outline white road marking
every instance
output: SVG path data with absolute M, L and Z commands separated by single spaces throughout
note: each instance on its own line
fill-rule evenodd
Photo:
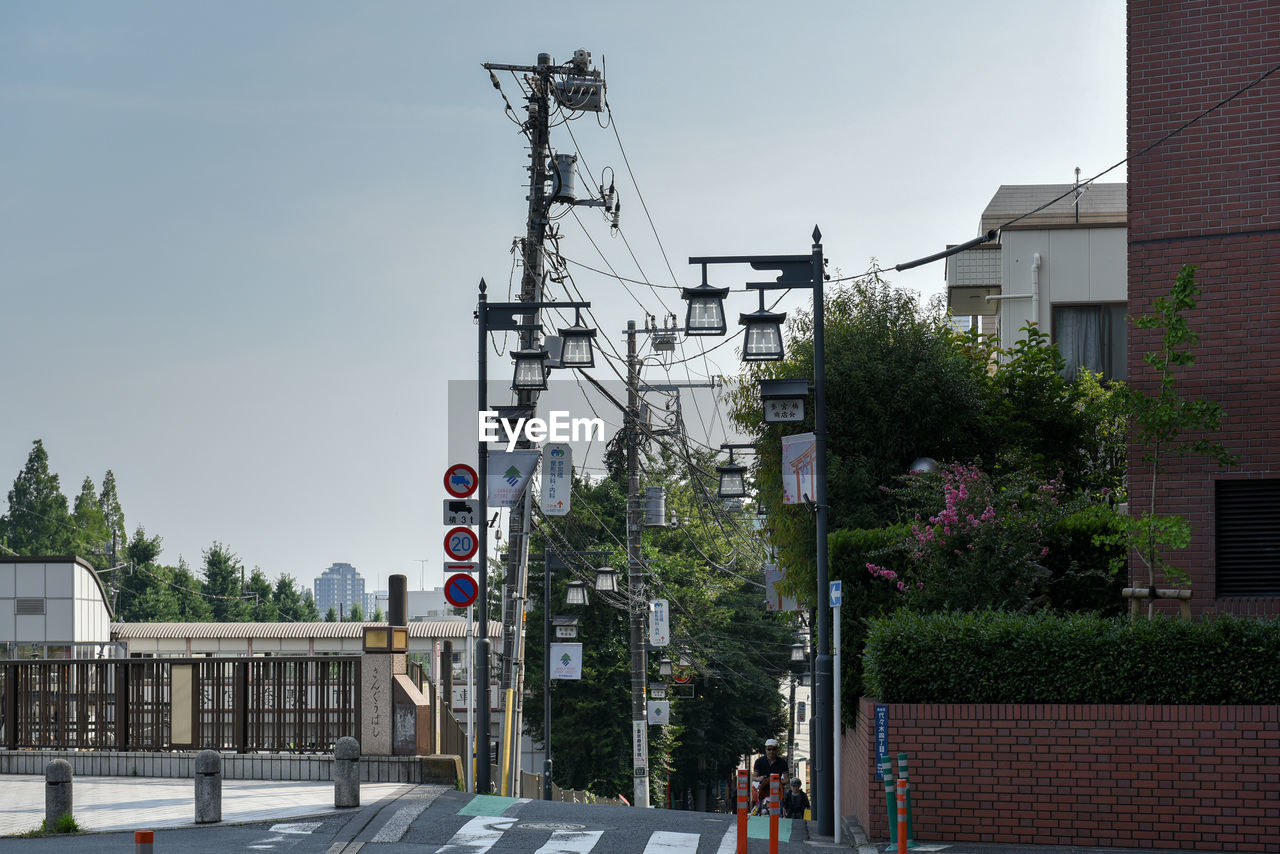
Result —
M 731 824 L 721 841 L 716 854 L 732 854 L 736 851 L 737 833 L 737 829 L 735 825 Z
M 697 851 L 700 834 L 683 833 L 663 831 L 656 831 L 651 836 L 643 854 L 677 854 L 681 851 L 685 854 L 692 854 Z
M 373 838 L 370 842 L 381 843 L 399 842 L 413 821 L 424 811 L 427 805 L 426 800 L 418 803 L 402 807 L 397 810 Z
M 269 831 L 273 833 L 300 834 L 310 834 L 322 826 L 322 822 L 308 822 L 304 823 L 286 823 L 276 824 L 270 827 Z
M 480 816 L 471 820 L 456 832 L 449 842 L 436 850 L 435 854 L 481 854 L 490 850 L 503 834 L 515 824 L 516 818 Z
M 566 830 L 555 830 L 545 844 L 534 853 L 537 854 L 586 854 L 592 850 L 599 840 L 604 831 Z

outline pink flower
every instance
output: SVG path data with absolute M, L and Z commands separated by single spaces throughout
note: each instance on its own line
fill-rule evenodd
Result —
M 903 581 L 897 581 L 897 589 L 901 592 L 905 592 L 906 586 Z

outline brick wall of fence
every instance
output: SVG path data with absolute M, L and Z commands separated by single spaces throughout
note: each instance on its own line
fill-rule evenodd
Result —
M 1213 851 L 1280 852 L 1280 706 L 887 704 L 890 754 L 909 753 L 915 836 L 922 841 L 1167 848 Z M 864 698 L 859 704 L 856 730 L 846 730 L 842 743 L 842 814 L 856 818 L 873 841 L 889 838 L 882 782 L 876 779 L 874 700 Z

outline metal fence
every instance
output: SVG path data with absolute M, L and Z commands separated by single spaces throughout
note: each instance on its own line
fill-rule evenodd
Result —
M 196 658 L 7 661 L 0 664 L 0 743 L 9 749 L 61 749 L 161 751 L 211 748 L 224 751 L 331 752 L 338 738 L 358 732 L 361 702 L 359 657 L 320 656 L 316 657 Z

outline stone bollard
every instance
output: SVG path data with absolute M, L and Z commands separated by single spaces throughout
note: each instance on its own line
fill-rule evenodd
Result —
M 73 809 L 72 782 L 73 775 L 70 763 L 62 759 L 53 759 L 46 766 L 46 807 L 45 826 L 48 831 L 54 830 L 58 822 L 64 815 L 68 816 L 72 815 Z
M 195 758 L 195 823 L 215 823 L 222 821 L 222 783 L 221 758 L 219 753 L 210 749 L 204 749 Z
M 339 808 L 360 806 L 359 756 L 360 752 L 359 742 L 354 737 L 346 736 L 338 739 L 335 745 L 333 767 L 333 777 L 335 788 L 335 807 Z

